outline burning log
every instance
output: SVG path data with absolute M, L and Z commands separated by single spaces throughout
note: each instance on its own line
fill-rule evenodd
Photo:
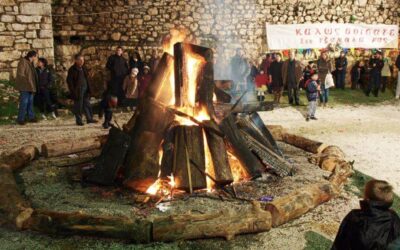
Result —
M 223 131 L 229 144 L 228 150 L 232 151 L 231 153 L 236 156 L 239 160 L 242 166 L 246 169 L 247 175 L 252 178 L 256 178 L 261 176 L 262 169 L 264 168 L 260 161 L 257 158 L 250 150 L 246 145 L 246 143 L 244 140 L 240 131 L 237 127 L 233 116 L 230 115 L 224 119 L 219 125 L 221 131 Z
M 139 191 L 145 192 L 149 188 L 151 184 L 155 182 L 158 176 L 159 170 L 159 148 L 164 136 L 164 132 L 172 122 L 174 119 L 174 114 L 168 110 L 165 106 L 156 102 L 150 98 L 147 98 L 142 100 L 140 107 L 139 106 L 140 111 L 134 127 L 130 132 L 131 138 L 131 143 L 127 155 L 127 159 L 125 165 L 125 177 L 127 178 L 124 184 L 129 187 Z
M 266 205 L 265 209 L 271 213 L 272 217 L 272 224 L 274 228 L 285 223 L 293 219 L 297 218 L 306 213 L 312 209 L 325 202 L 329 201 L 335 194 L 335 192 L 332 186 L 329 182 L 323 182 L 325 183 L 313 184 L 305 187 L 298 191 L 296 191 L 283 197 L 279 198 L 272 202 Z
M 176 107 L 185 107 L 196 108 L 196 103 L 198 102 L 200 107 L 204 107 L 209 115 L 213 118 L 215 113 L 213 103 L 214 86 L 213 71 L 213 54 L 211 49 L 195 45 L 184 43 L 176 43 L 174 46 L 174 55 L 175 63 L 174 61 L 175 73 L 175 87 Z
M 176 188 L 191 192 L 192 194 L 193 190 L 206 188 L 206 178 L 201 171 L 206 172 L 205 163 L 205 157 L 203 136 L 201 127 L 195 126 L 177 126 L 175 129 L 174 155 L 173 166 L 173 171 L 176 184 Z M 196 166 L 189 161 L 191 160 L 195 162 Z
M 34 211 L 30 218 L 25 221 L 22 226 L 23 228 L 55 235 L 82 235 L 89 236 L 113 238 L 130 240 L 136 243 L 147 243 L 151 241 L 151 222 L 144 220 L 133 220 L 127 217 L 94 216 L 83 214 L 79 212 L 72 213 L 62 212 L 58 212 L 38 210 L 39 211 Z
M 155 241 L 163 241 L 167 242 L 190 239 L 197 239 L 221 237 L 225 238 L 228 240 L 233 239 L 236 235 L 241 234 L 253 233 L 269 231 L 271 227 L 271 213 L 261 210 L 259 203 L 253 203 L 253 206 L 251 210 L 244 212 L 226 212 L 222 211 L 214 214 L 204 214 L 194 215 L 192 214 L 178 215 L 158 218 L 153 221 L 153 234 L 152 236 Z
M 65 139 L 42 144 L 41 148 L 41 152 L 44 157 L 54 157 L 72 154 L 81 152 L 100 148 L 104 145 L 106 141 L 107 135 L 100 136 L 83 138 L 78 139 L 80 140 L 72 139 Z
M 228 156 L 226 151 L 226 147 L 224 141 L 222 137 L 209 130 L 205 129 L 205 132 L 209 150 L 211 155 L 212 169 L 211 173 L 209 173 L 218 185 L 227 185 L 233 182 L 233 177 L 231 169 L 229 163 Z M 213 121 L 206 121 L 202 123 L 207 124 L 207 127 L 213 127 L 218 131 L 218 125 Z

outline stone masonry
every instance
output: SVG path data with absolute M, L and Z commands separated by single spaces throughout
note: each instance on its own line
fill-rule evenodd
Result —
M 265 24 L 332 22 L 378 23 L 399 24 L 400 9 L 399 0 L 190 0 L 186 1 L 162 0 L 54 0 L 51 8 L 48 0 L 39 0 L 34 3 L 27 0 L 0 0 L 1 21 L 0 26 L 0 78 L 8 78 L 15 69 L 17 61 L 23 53 L 31 48 L 38 49 L 49 58 L 53 58 L 53 42 L 51 38 L 54 37 L 55 68 L 64 79 L 66 70 L 71 66 L 73 54 L 80 52 L 84 54 L 93 77 L 100 80 L 105 73 L 104 66 L 107 58 L 113 51 L 116 46 L 121 45 L 131 50 L 136 48 L 144 56 L 149 56 L 154 49 L 161 51 L 161 40 L 173 28 L 186 29 L 191 37 L 195 37 L 199 44 L 214 48 L 217 55 L 231 56 L 235 48 L 242 47 L 247 55 L 252 59 L 256 59 L 267 50 L 265 34 Z M 51 11 L 53 15 L 52 21 L 49 16 Z
M 53 29 L 51 15 L 51 0 L 38 0 L 34 1 L 20 0 L 0 0 L 0 80 L 8 80 L 14 78 L 19 59 L 32 49 L 37 50 L 41 56 L 48 58 L 50 63 L 54 64 Z

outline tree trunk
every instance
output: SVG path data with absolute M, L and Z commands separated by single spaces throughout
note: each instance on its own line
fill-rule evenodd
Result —
M 177 126 L 175 129 L 175 138 L 174 149 L 175 147 L 173 166 L 173 171 L 175 179 L 176 188 L 184 190 L 192 193 L 193 190 L 206 188 L 206 177 L 203 173 L 206 171 L 205 162 L 204 142 L 201 127 L 197 126 Z M 191 160 L 196 163 L 194 165 Z
M 73 139 L 66 139 L 42 144 L 41 148 L 41 152 L 44 157 L 54 157 L 72 154 L 90 150 L 97 149 L 101 148 L 105 143 L 107 139 L 107 135 L 101 135 L 101 136 Z
M 233 177 L 229 162 L 225 144 L 223 138 L 216 134 L 204 128 L 206 136 L 208 146 L 211 156 L 212 164 L 213 168 L 210 174 L 216 182 L 217 185 L 227 185 L 233 182 Z M 212 127 L 218 130 L 217 124 L 213 121 L 202 122 L 208 125 L 206 126 Z
M 255 233 L 269 231 L 271 227 L 271 214 L 261 209 L 259 203 L 253 203 L 253 207 L 251 210 L 244 212 L 223 212 L 223 211 L 213 214 L 206 214 L 192 215 L 194 214 L 179 215 L 157 218 L 153 223 L 153 239 L 156 241 L 162 241 L 167 242 L 192 239 L 199 239 L 221 237 L 225 238 L 228 240 L 233 239 L 236 235 L 240 234 Z
M 86 215 L 78 212 L 72 213 L 37 210 L 33 212 L 30 218 L 23 224 L 23 228 L 46 233 L 53 235 L 79 235 L 100 237 L 115 238 L 127 240 L 130 240 L 136 243 L 147 243 L 151 241 L 151 222 L 144 220 L 136 220 L 126 217 L 119 217 L 97 216 Z
M 39 151 L 35 146 L 29 145 L 23 147 L 12 153 L 6 156 L 1 159 L 1 162 L 7 165 L 13 171 L 18 170 L 23 167 L 25 166 L 33 160 L 39 155 Z
M 5 224 L 15 226 L 20 217 L 24 215 L 24 211 L 31 211 L 30 205 L 21 195 L 19 191 L 13 174 L 12 167 L 5 164 L 0 164 L 0 225 Z
M 265 209 L 271 213 L 272 217 L 272 224 L 274 228 L 285 223 L 291 220 L 299 217 L 303 215 L 312 209 L 325 202 L 330 200 L 335 194 L 334 190 L 329 182 L 323 182 L 325 183 L 314 184 L 303 187 L 301 190 L 293 192 L 283 197 L 279 198 L 272 202 L 266 205 Z
M 245 168 L 247 175 L 253 178 L 261 177 L 261 173 L 264 168 L 260 161 L 257 158 L 248 148 L 240 132 L 235 123 L 234 116 L 230 115 L 221 122 L 219 126 L 221 131 L 225 132 L 226 140 L 230 143 L 228 148 L 234 156 L 238 158 L 241 164 Z
M 321 152 L 319 150 L 323 147 L 323 143 L 319 142 L 300 136 L 293 134 L 287 133 L 283 133 L 282 136 L 282 140 L 286 143 L 302 149 L 308 152 L 309 152 L 316 154 Z

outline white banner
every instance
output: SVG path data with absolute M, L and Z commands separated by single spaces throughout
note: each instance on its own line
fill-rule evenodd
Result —
M 343 48 L 398 48 L 398 39 L 399 29 L 398 25 L 368 24 L 350 24 L 328 23 L 321 24 L 302 24 L 274 25 L 266 24 L 266 29 L 268 48 L 271 50 L 296 49 L 319 48 L 325 48 L 330 44 L 338 44 Z

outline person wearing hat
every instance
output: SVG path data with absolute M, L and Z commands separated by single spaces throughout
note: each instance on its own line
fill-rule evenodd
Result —
M 124 102 L 126 106 L 132 108 L 137 106 L 137 100 L 139 96 L 139 92 L 138 88 L 139 84 L 138 77 L 139 72 L 138 68 L 133 68 L 131 71 L 130 75 L 126 76 L 123 83 L 123 87 L 124 95 L 125 99 Z
M 345 88 L 346 71 L 348 63 L 346 56 L 346 54 L 343 50 L 342 52 L 341 50 L 340 55 L 336 60 L 335 62 L 336 72 L 336 88 L 344 90 Z
M 143 68 L 143 74 L 140 75 L 139 80 L 139 97 L 141 97 L 145 94 L 144 93 L 149 85 L 152 79 L 152 76 L 150 72 L 150 67 L 147 65 L 146 64 Z
M 371 92 L 373 93 L 375 97 L 378 97 L 379 90 L 381 85 L 381 73 L 384 66 L 384 63 L 382 59 L 382 55 L 380 51 L 379 51 L 375 53 L 374 57 L 370 59 L 369 63 L 370 69 L 371 67 L 370 74 L 370 78 L 368 86 L 366 92 L 366 96 L 369 96 Z

